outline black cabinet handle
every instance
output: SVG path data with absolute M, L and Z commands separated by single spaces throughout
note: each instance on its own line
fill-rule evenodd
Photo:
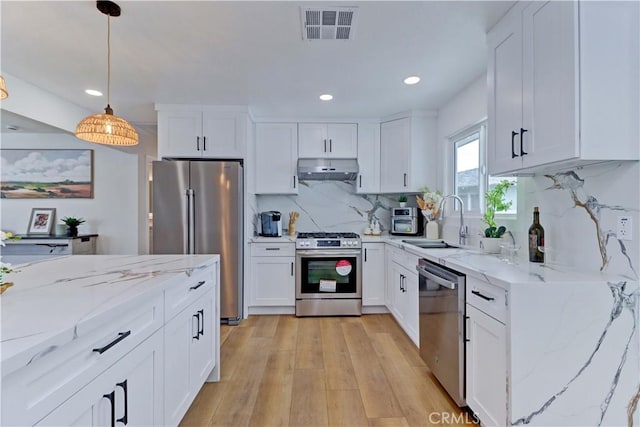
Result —
M 464 330 L 463 334 L 465 342 L 470 342 L 470 340 L 467 333 L 468 331 L 467 323 L 470 318 L 470 317 L 465 315 L 464 318 Z
M 529 131 L 520 127 L 520 150 L 521 156 L 527 155 L 528 153 L 524 151 L 523 147 L 523 143 L 524 133 Z
M 116 420 L 116 422 L 120 422 L 127 426 L 128 422 L 128 397 L 127 380 L 122 381 L 124 382 L 118 383 L 117 382 L 116 387 L 120 387 L 123 389 L 124 393 L 124 415 L 120 418 Z
M 277 247 L 269 247 L 265 249 L 268 251 L 278 251 L 281 249 Z
M 198 335 L 204 335 L 204 310 L 202 309 L 198 311 L 199 323 L 200 327 L 199 325 Z
M 367 262 L 367 248 L 365 248 L 364 251 L 364 262 Z
M 293 187 L 295 190 L 296 186 L 296 177 L 294 174 L 293 179 Z
M 294 264 L 295 263 L 291 262 L 291 275 L 293 278 L 294 274 Z
M 195 335 L 192 336 L 192 340 L 193 339 L 199 340 L 200 322 L 200 318 L 198 314 L 197 313 L 192 315 L 192 331 L 193 329 L 193 317 L 194 319 L 195 317 L 197 326 L 196 330 Z
M 327 142 L 325 138 L 324 140 L 324 151 L 326 154 L 327 150 Z
M 362 188 L 362 175 L 359 175 L 359 188 Z
M 201 137 L 197 136 L 197 151 L 200 151 L 200 138 Z
M 404 173 L 403 175 L 403 179 L 404 187 L 407 187 L 407 173 Z
M 329 151 L 332 152 L 332 139 L 329 139 Z
M 515 153 L 515 145 L 514 147 L 515 142 L 514 140 L 516 135 L 518 135 L 518 133 L 514 131 L 512 131 L 511 142 L 512 154 L 512 158 L 518 157 L 518 154 Z
M 111 427 L 115 427 L 115 391 L 112 391 L 111 393 L 103 395 L 103 398 L 107 398 L 110 402 L 111 408 L 111 421 L 110 423 Z
M 95 348 L 91 351 L 100 353 L 101 354 L 105 352 L 123 340 L 131 334 L 131 330 L 125 332 L 121 332 L 117 335 L 119 336 L 105 346 L 100 348 Z
M 198 288 L 202 286 L 207 282 L 205 281 L 199 281 L 198 284 L 193 286 L 189 288 L 189 291 L 198 289 Z
M 481 292 L 473 290 L 472 293 L 473 294 L 487 301 L 492 301 L 496 299 L 492 297 L 488 297 L 482 294 Z
M 204 136 L 203 139 L 203 151 L 206 151 L 206 136 Z

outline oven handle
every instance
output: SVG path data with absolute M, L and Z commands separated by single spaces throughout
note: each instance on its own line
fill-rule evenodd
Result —
M 449 281 L 437 276 L 430 272 L 419 266 L 416 266 L 416 270 L 418 271 L 420 275 L 426 277 L 431 280 L 432 280 L 442 286 L 452 290 L 456 290 L 456 283 Z
M 361 250 L 357 249 L 358 250 L 340 249 L 340 250 L 336 249 L 334 250 L 315 250 L 305 251 L 297 250 L 295 254 L 299 256 L 312 257 L 323 257 L 330 256 L 334 257 L 347 256 L 361 256 Z

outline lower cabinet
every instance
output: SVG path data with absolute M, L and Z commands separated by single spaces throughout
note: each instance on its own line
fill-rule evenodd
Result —
M 284 243 L 251 243 L 251 264 L 250 307 L 295 307 L 295 245 L 292 241 Z
M 178 425 L 193 400 L 215 365 L 214 348 L 214 333 L 212 329 L 213 309 L 213 291 L 211 290 L 178 314 L 164 326 L 164 348 L 165 360 L 164 383 L 165 387 L 164 402 L 164 425 Z
M 362 246 L 362 304 L 364 306 L 381 306 L 385 305 L 385 243 L 363 243 Z
M 163 425 L 162 407 L 163 397 L 162 372 L 164 368 L 162 348 L 162 331 L 157 331 L 116 363 L 97 377 L 39 422 L 36 425 L 49 426 L 103 426 L 126 425 Z
M 416 346 L 419 346 L 419 327 L 418 296 L 419 278 L 415 268 L 418 258 L 403 251 L 395 248 L 389 248 L 387 259 L 387 279 L 385 295 L 387 306 L 398 323 L 412 340 Z

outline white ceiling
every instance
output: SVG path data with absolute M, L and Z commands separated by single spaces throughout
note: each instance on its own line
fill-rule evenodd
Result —
M 486 70 L 485 34 L 512 5 L 512 1 L 409 1 L 340 2 L 258 1 L 121 1 L 122 16 L 111 19 L 112 68 L 111 103 L 115 113 L 138 125 L 156 123 L 155 103 L 249 105 L 256 117 L 379 117 L 411 109 L 436 109 Z M 106 105 L 106 17 L 96 10 L 95 1 L 1 1 L 1 61 L 3 71 L 42 88 L 83 107 L 98 112 Z M 300 5 L 337 5 L 358 7 L 355 37 L 349 41 L 303 41 L 300 18 Z M 423 79 L 417 86 L 406 86 L 401 81 L 408 75 L 419 75 Z M 84 94 L 86 87 L 103 90 L 105 97 L 95 98 Z M 327 92 L 335 95 L 332 102 L 321 102 L 317 96 Z

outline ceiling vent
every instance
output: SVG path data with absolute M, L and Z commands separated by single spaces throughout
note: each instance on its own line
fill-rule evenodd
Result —
M 303 39 L 310 40 L 352 40 L 354 36 L 357 7 L 306 8 L 301 6 L 302 34 Z

